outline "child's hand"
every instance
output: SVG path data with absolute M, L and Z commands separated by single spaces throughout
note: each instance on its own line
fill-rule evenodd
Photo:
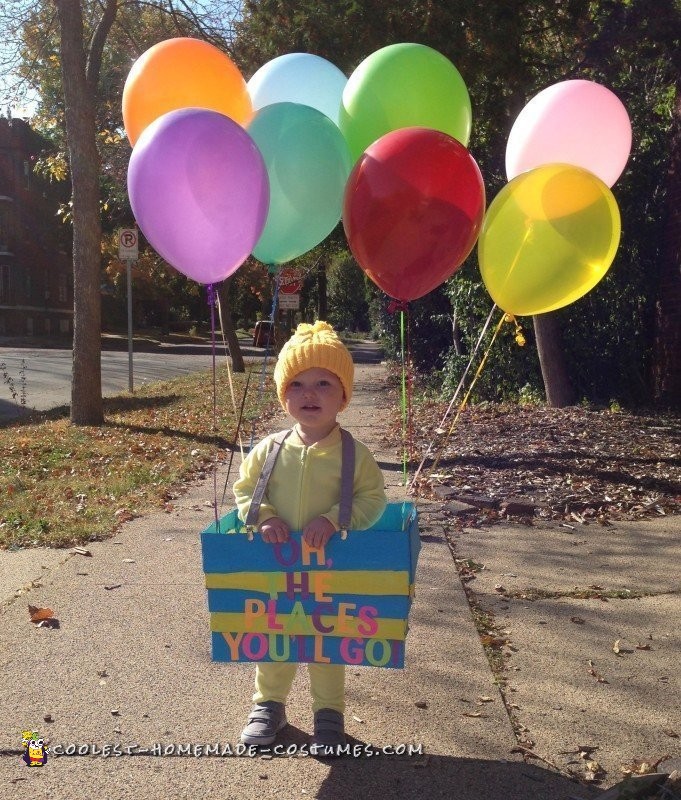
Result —
M 271 517 L 263 522 L 259 527 L 260 532 L 264 541 L 268 543 L 282 543 L 288 541 L 289 537 L 289 527 L 285 521 L 278 517 Z
M 333 525 L 327 518 L 320 516 L 310 521 L 303 529 L 303 538 L 310 547 L 317 549 L 324 547 L 336 531 L 336 529 Z

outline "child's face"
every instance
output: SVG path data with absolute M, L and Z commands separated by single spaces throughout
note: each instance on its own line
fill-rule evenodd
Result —
M 286 407 L 286 411 L 304 427 L 318 429 L 333 426 L 344 400 L 344 391 L 339 378 L 331 371 L 321 368 L 312 368 L 299 373 L 287 386 L 284 396 Z

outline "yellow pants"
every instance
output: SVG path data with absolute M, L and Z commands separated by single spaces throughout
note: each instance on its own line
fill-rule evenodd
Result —
M 312 711 L 316 712 L 323 708 L 329 708 L 344 714 L 344 698 L 345 666 L 341 664 L 327 664 L 309 663 L 310 688 L 313 700 Z M 257 663 L 255 682 L 256 692 L 253 697 L 253 702 L 275 701 L 285 704 L 298 666 L 298 663 L 282 662 Z

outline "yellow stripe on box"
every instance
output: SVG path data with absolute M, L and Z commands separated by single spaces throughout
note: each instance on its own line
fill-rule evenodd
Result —
M 311 571 L 302 574 L 308 575 L 310 593 L 314 595 L 317 585 L 324 594 L 391 595 L 410 595 L 408 571 L 369 571 L 349 570 L 347 571 Z M 224 589 L 253 591 L 266 593 L 273 597 L 287 592 L 287 574 L 283 572 L 236 572 L 234 573 L 205 573 L 205 584 L 207 589 Z M 299 581 L 301 573 L 296 573 L 296 581 Z
M 377 638 L 389 640 L 404 640 L 406 636 L 407 622 L 401 619 L 373 618 L 369 620 L 347 615 L 321 615 L 315 616 L 302 614 L 275 614 L 273 619 L 265 615 L 255 616 L 249 615 L 248 622 L 244 613 L 215 612 L 210 615 L 211 624 L 210 629 L 215 632 L 254 633 L 292 635 L 318 635 L 357 638 Z

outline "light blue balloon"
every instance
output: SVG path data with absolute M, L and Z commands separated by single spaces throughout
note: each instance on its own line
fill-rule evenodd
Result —
M 268 174 L 270 187 L 270 202 L 268 215 L 262 234 L 252 254 L 264 264 L 282 264 L 310 250 L 320 242 L 335 228 L 341 217 L 344 191 L 351 167 L 351 159 L 345 139 L 336 125 L 320 111 L 306 105 L 287 103 L 279 103 L 265 107 L 257 112 L 248 127 L 248 132 L 262 154 Z
M 334 123 L 338 124 L 341 100 L 347 79 L 341 70 L 324 58 L 309 53 L 291 53 L 275 58 L 259 68 L 246 85 L 255 111 L 275 103 L 288 102 L 306 105 L 316 109 L 330 118 Z

